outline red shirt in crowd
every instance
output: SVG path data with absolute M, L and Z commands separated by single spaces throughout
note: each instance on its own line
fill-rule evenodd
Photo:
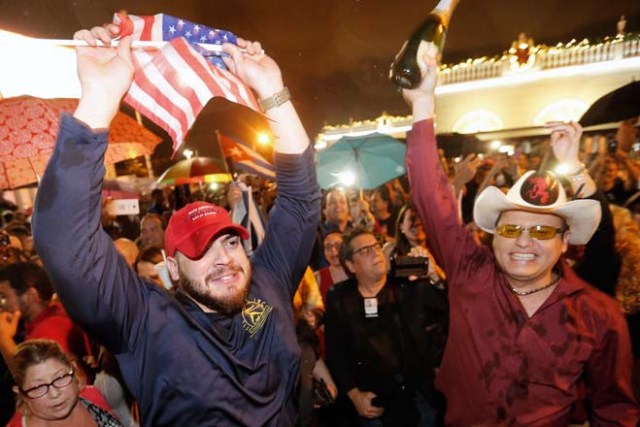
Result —
M 577 397 L 577 386 L 581 378 L 586 378 L 590 426 L 636 426 L 639 414 L 630 385 L 632 358 L 627 327 L 619 306 L 614 300 L 579 279 L 564 261 L 560 261 L 563 278 L 549 297 L 530 318 L 516 295 L 509 290 L 507 279 L 496 263 L 491 248 L 477 245 L 458 220 L 458 208 L 449 182 L 439 163 L 432 119 L 415 123 L 408 139 L 407 163 L 413 200 L 421 218 L 434 256 L 447 273 L 450 305 L 450 330 L 446 349 L 436 383 L 447 399 L 446 424 L 456 426 L 493 425 L 565 426 Z

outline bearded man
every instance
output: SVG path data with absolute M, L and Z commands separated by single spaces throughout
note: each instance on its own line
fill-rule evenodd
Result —
M 179 285 L 175 296 L 155 284 L 143 282 L 118 254 L 109 236 L 100 228 L 100 195 L 107 138 L 107 129 L 131 83 L 133 71 L 130 49 L 131 37 L 123 37 L 116 48 L 95 47 L 98 40 L 108 45 L 119 29 L 111 25 L 78 31 L 73 38 L 86 41 L 91 47 L 78 48 L 78 72 L 83 93 L 74 117 L 63 115 L 55 151 L 42 181 L 35 210 L 34 223 L 37 249 L 69 314 L 116 357 L 128 387 L 140 405 L 142 423 L 147 426 L 195 426 L 248 425 L 291 426 L 296 424 L 295 388 L 298 380 L 300 352 L 296 339 L 291 301 L 309 258 L 320 213 L 320 194 L 309 140 L 284 87 L 278 65 L 262 51 L 261 44 L 238 39 L 238 45 L 223 44 L 225 64 L 255 90 L 275 135 L 275 161 L 279 196 L 272 211 L 265 239 L 250 261 L 240 240 L 248 236 L 247 230 L 231 222 L 225 209 L 203 202 L 191 203 L 173 215 L 164 233 L 169 274 Z

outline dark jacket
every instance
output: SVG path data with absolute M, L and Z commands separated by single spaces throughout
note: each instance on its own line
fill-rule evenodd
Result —
M 448 307 L 445 294 L 424 280 L 411 282 L 406 279 L 389 279 L 377 296 L 379 317 L 369 318 L 365 316 L 364 299 L 358 291 L 357 281 L 353 278 L 332 287 L 327 295 L 325 322 L 326 349 L 329 367 L 341 393 L 346 393 L 355 387 L 363 391 L 374 391 L 384 402 L 399 393 L 419 391 L 429 401 L 433 401 L 433 377 L 439 354 L 443 351 L 448 314 Z

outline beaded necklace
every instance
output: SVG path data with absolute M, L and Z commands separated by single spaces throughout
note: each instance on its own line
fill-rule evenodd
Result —
M 561 276 L 557 276 L 549 283 L 540 287 L 533 289 L 525 291 L 522 291 L 515 288 L 508 284 L 509 289 L 515 294 L 520 296 L 524 296 L 539 292 L 553 286 L 559 282 L 561 278 Z

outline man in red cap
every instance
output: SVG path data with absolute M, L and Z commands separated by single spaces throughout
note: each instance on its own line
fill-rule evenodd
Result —
M 223 208 L 201 202 L 189 204 L 173 215 L 164 234 L 169 274 L 178 285 L 175 297 L 159 286 L 142 281 L 118 254 L 110 238 L 100 228 L 100 194 L 108 127 L 131 83 L 133 67 L 130 52 L 130 37 L 123 37 L 116 48 L 83 47 L 78 49 L 78 68 L 83 94 L 74 116 L 63 115 L 55 152 L 43 177 L 36 204 L 34 223 L 37 249 L 69 314 L 116 356 L 126 384 L 140 404 L 142 423 L 147 426 L 204 426 L 243 425 L 292 426 L 296 424 L 296 389 L 300 360 L 292 313 L 292 297 L 308 262 L 320 213 L 320 194 L 309 140 L 290 100 L 277 64 L 263 52 L 259 43 L 238 39 L 238 45 L 223 44 L 225 63 L 257 93 L 275 136 L 275 163 L 279 196 L 271 213 L 264 241 L 249 260 L 240 239 L 248 237 L 245 229 L 232 223 Z M 119 30 L 113 25 L 76 32 L 75 38 L 95 46 L 97 39 L 108 45 Z
M 226 315 L 233 315 L 241 311 L 245 304 L 249 291 L 252 267 L 240 240 L 249 238 L 249 233 L 245 228 L 232 222 L 228 213 L 224 208 L 205 202 L 196 202 L 187 205 L 172 215 L 166 231 L 165 242 L 165 249 L 167 257 L 167 265 L 171 278 L 178 283 L 178 287 L 205 311 L 213 311 Z
M 492 248 L 476 244 L 458 220 L 457 204 L 447 177 L 439 164 L 434 131 L 434 112 L 437 66 L 434 53 L 426 53 L 422 84 L 414 90 L 404 90 L 403 94 L 413 111 L 413 127 L 407 142 L 407 168 L 412 188 L 412 198 L 428 235 L 428 245 L 447 274 L 450 309 L 449 337 L 435 384 L 447 398 L 446 424 L 454 426 L 565 426 L 569 424 L 572 408 L 580 399 L 579 384 L 584 380 L 588 386 L 585 401 L 590 426 L 636 426 L 639 414 L 631 389 L 631 352 L 628 332 L 620 307 L 616 301 L 580 279 L 563 258 L 569 244 L 586 244 L 597 229 L 601 216 L 600 203 L 591 197 L 595 184 L 577 158 L 582 130 L 577 123 L 550 123 L 551 143 L 556 158 L 568 167 L 567 179 L 576 198 L 569 201 L 559 180 L 548 172 L 527 171 L 505 194 L 496 187 L 488 187 L 475 199 L 474 220 L 480 228 L 493 235 Z

